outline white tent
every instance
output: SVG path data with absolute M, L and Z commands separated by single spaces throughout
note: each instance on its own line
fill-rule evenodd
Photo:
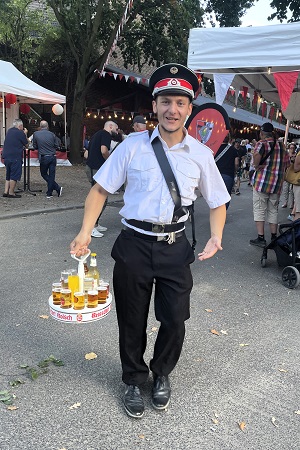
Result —
M 238 90 L 245 86 L 249 89 L 249 93 L 256 91 L 268 102 L 281 103 L 273 74 L 280 72 L 295 72 L 300 71 L 300 21 L 289 24 L 281 24 L 258 27 L 214 28 L 195 28 L 190 30 L 188 56 L 188 67 L 211 78 L 217 73 L 221 74 L 230 73 L 234 75 L 231 85 Z M 300 118 L 300 105 L 297 102 L 292 121 L 296 117 Z M 299 75 L 293 90 L 294 94 L 300 91 Z
M 66 104 L 66 96 L 58 94 L 42 87 L 25 76 L 12 64 L 8 62 L 0 60 L 0 92 L 7 93 L 12 93 L 20 97 L 20 103 L 25 103 L 58 104 Z
M 44 104 L 66 104 L 66 97 L 42 87 L 25 76 L 12 64 L 8 62 L 0 60 L 0 97 L 2 94 L 2 100 L 7 93 L 16 94 L 18 101 L 16 105 L 11 105 L 10 109 L 6 109 L 3 100 L 0 104 L 0 109 L 2 109 L 2 115 L 0 112 L 1 141 L 3 144 L 7 128 L 8 129 L 11 125 L 13 120 L 19 116 L 19 104 L 24 103 L 37 104 L 35 103 Z

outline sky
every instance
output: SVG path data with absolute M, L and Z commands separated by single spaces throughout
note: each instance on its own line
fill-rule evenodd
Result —
M 253 25 L 251 26 L 259 26 L 275 24 L 281 23 L 276 19 L 271 20 L 273 21 L 267 21 L 267 17 L 276 11 L 270 7 L 271 0 L 258 0 L 253 7 L 249 9 L 247 13 L 243 16 L 242 21 L 242 27 Z

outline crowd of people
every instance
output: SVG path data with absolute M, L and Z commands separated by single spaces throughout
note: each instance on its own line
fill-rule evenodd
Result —
M 269 223 L 271 239 L 275 239 L 277 235 L 278 219 L 278 210 L 281 194 L 283 198 L 282 208 L 288 207 L 292 210 L 286 219 L 295 220 L 300 217 L 300 203 L 298 199 L 298 186 L 291 184 L 285 180 L 285 172 L 292 162 L 296 171 L 300 169 L 300 156 L 297 145 L 293 142 L 284 144 L 283 138 L 278 138 L 271 123 L 267 122 L 260 127 L 260 141 L 253 139 L 250 143 L 248 139 L 242 140 L 238 138 L 231 139 L 228 134 L 215 156 L 215 161 L 229 193 L 240 195 L 240 183 L 243 178 L 253 190 L 253 214 L 258 234 L 257 239 L 250 239 L 250 244 L 262 247 L 266 246 L 265 231 L 265 223 Z M 229 208 L 229 201 L 225 207 Z

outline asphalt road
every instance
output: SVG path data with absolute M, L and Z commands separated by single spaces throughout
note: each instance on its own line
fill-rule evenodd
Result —
M 146 408 L 144 419 L 137 420 L 127 417 L 122 406 L 123 389 L 118 352 L 118 335 L 115 308 L 102 320 L 87 324 L 67 324 L 39 316 L 50 315 L 47 302 L 53 281 L 58 280 L 61 270 L 75 266 L 68 249 L 69 243 L 79 229 L 83 210 L 67 210 L 1 219 L 1 244 L 0 391 L 8 389 L 16 396 L 13 411 L 0 402 L 0 450 L 134 450 L 138 449 L 189 450 L 300 450 L 299 344 L 300 288 L 289 290 L 282 285 L 281 274 L 274 252 L 269 251 L 266 269 L 260 267 L 261 250 L 249 245 L 249 239 L 257 236 L 252 217 L 251 189 L 243 182 L 240 197 L 234 196 L 229 210 L 223 241 L 224 250 L 212 259 L 193 263 L 194 287 L 191 299 L 191 318 L 186 325 L 186 340 L 180 361 L 171 376 L 172 398 L 168 411 L 156 412 L 150 405 L 151 379 L 143 386 Z M 116 202 L 107 207 L 102 223 L 108 227 L 104 238 L 92 241 L 91 249 L 97 252 L 101 277 L 111 280 L 113 262 L 110 256 L 111 247 L 120 229 L 119 210 L 120 204 Z M 209 235 L 208 208 L 201 197 L 196 203 L 197 251 L 201 251 Z M 33 366 L 52 355 L 64 362 L 62 367 L 50 365 L 48 373 L 40 376 L 34 381 L 28 379 L 19 365 Z M 148 344 L 146 359 L 150 360 L 158 325 L 151 309 L 148 325 Z M 26 381 L 18 387 L 10 388 L 8 382 L 17 379 Z M 98 354 L 96 359 L 86 360 L 85 355 L 91 352 Z M 288 212 L 281 209 L 280 217 L 283 222 Z M 210 332 L 215 329 L 219 335 Z M 239 424 L 245 425 L 242 431 Z

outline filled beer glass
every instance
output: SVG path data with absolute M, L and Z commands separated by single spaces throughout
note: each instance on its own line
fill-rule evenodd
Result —
M 73 306 L 75 310 L 79 310 L 84 309 L 85 305 L 85 303 L 84 292 L 75 292 L 74 295 L 74 299 Z
M 61 283 L 59 282 L 55 282 L 53 283 L 52 284 L 52 300 L 54 305 L 60 305 L 60 300 L 61 294 L 60 296 L 61 290 Z
M 107 287 L 105 286 L 100 285 L 97 289 L 98 293 L 98 304 L 101 304 L 106 303 L 107 297 Z
M 72 294 L 70 289 L 66 289 L 62 288 L 60 294 L 60 305 L 62 309 L 67 309 L 72 307 L 72 298 L 71 294 Z
M 87 307 L 90 308 L 94 308 L 98 306 L 98 291 L 96 290 L 89 290 L 88 293 Z
M 101 281 L 100 284 L 100 286 L 102 286 L 106 287 L 107 293 L 107 299 L 109 296 L 109 282 L 103 281 Z

